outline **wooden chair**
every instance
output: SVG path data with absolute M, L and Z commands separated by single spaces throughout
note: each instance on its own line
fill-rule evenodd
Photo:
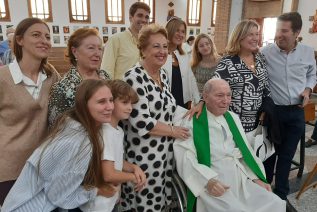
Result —
M 306 191 L 307 190 L 312 187 L 315 188 L 317 187 L 317 181 L 313 182 L 312 183 L 313 178 L 317 175 L 317 164 L 316 164 L 313 170 L 312 169 L 312 173 L 311 171 L 301 187 L 296 197 L 296 199 L 299 199 L 302 193 Z

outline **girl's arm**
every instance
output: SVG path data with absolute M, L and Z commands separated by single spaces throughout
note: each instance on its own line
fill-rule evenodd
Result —
M 114 161 L 104 160 L 102 162 L 102 167 L 103 177 L 106 183 L 119 184 L 129 182 L 137 183 L 136 177 L 135 177 L 134 173 L 129 172 L 125 172 L 125 163 L 124 161 L 123 167 L 123 171 L 119 171 L 115 169 L 114 165 Z
M 142 169 L 138 166 L 134 164 L 130 163 L 126 161 L 124 161 L 123 164 L 123 170 L 126 172 L 133 172 L 134 175 L 136 179 L 135 191 L 139 191 L 143 189 L 146 183 L 146 176 Z

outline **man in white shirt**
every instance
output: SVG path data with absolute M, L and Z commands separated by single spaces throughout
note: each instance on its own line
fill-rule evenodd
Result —
M 261 162 L 254 154 L 247 141 L 241 122 L 236 114 L 227 111 L 231 100 L 231 91 L 227 82 L 221 79 L 211 79 L 205 84 L 203 92 L 203 98 L 206 103 L 201 115 L 198 119 L 194 116 L 192 121 L 185 120 L 185 126 L 191 130 L 192 137 L 184 141 L 178 140 L 174 141 L 174 155 L 176 160 L 178 173 L 184 181 L 192 193 L 188 195 L 188 212 L 194 211 L 195 198 L 197 198 L 196 207 L 196 212 L 203 212 L 212 211 L 223 212 L 227 211 L 262 212 L 272 211 L 277 212 L 285 212 L 286 208 L 286 203 L 273 193 L 272 194 L 270 185 L 266 183 L 264 168 Z
M 280 143 L 275 145 L 275 154 L 264 162 L 268 182 L 271 183 L 275 174 L 274 192 L 282 199 L 286 200 L 290 189 L 288 180 L 291 166 L 291 162 L 295 154 L 299 141 L 305 130 L 304 106 L 308 103 L 312 90 L 316 84 L 316 62 L 314 56 L 314 49 L 296 41 L 302 27 L 302 19 L 300 14 L 296 12 L 289 12 L 279 16 L 277 22 L 275 39 L 275 43 L 271 45 L 263 47 L 261 51 L 265 57 L 267 66 L 269 86 L 271 91 L 271 96 L 276 106 L 274 109 L 274 115 L 278 121 L 281 137 Z

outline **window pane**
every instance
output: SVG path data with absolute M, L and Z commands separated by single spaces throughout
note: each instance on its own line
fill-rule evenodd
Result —
M 188 20 L 188 24 L 191 25 L 199 25 L 200 21 L 200 5 L 201 1 L 199 0 L 188 0 L 188 15 L 187 13 Z
M 107 0 L 107 13 L 106 17 L 107 21 L 112 22 L 122 22 L 123 20 L 123 15 L 122 0 Z
M 216 22 L 216 18 L 217 4 L 217 0 L 213 0 L 212 3 L 212 26 L 214 26 Z
M 51 14 L 49 6 L 48 0 L 29 0 L 31 8 L 31 15 L 32 17 L 36 17 L 42 19 L 49 19 L 51 16 Z
M 89 19 L 88 3 L 87 0 L 71 0 L 71 10 L 72 14 L 71 15 L 73 19 L 73 20 L 78 21 L 88 21 Z
M 274 43 L 275 33 L 275 28 L 271 26 L 276 26 L 277 18 L 264 18 L 263 35 L 263 46 L 265 46 Z
M 10 21 L 10 15 L 8 7 L 8 0 L 0 0 L 0 20 L 5 21 Z

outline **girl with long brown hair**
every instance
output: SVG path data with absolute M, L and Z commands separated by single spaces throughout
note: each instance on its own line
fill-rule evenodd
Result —
M 91 79 L 85 81 L 78 87 L 75 99 L 75 107 L 71 110 L 67 112 L 58 120 L 46 142 L 37 149 L 34 152 L 27 161 L 17 181 L 8 195 L 2 208 L 3 211 L 13 211 L 18 209 L 24 211 L 51 211 L 58 207 L 66 209 L 70 209 L 75 208 L 93 199 L 98 195 L 109 197 L 115 194 L 116 190 L 111 186 L 105 183 L 102 176 L 101 165 L 101 156 L 103 149 L 101 131 L 103 123 L 110 123 L 113 106 L 112 95 L 106 81 Z

